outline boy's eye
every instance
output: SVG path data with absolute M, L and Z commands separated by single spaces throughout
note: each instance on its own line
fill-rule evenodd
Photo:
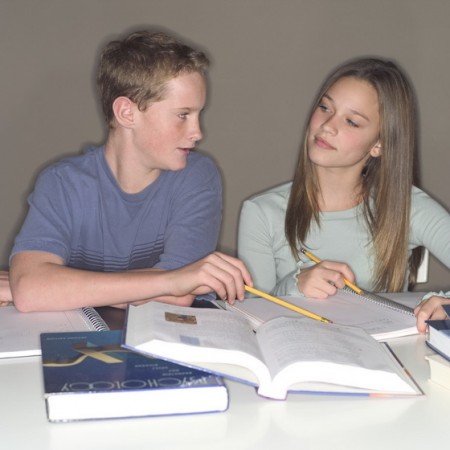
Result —
M 182 119 L 186 119 L 186 118 L 188 114 L 189 113 L 179 113 L 178 116 Z
M 329 110 L 329 108 L 327 107 L 328 106 L 322 103 L 321 102 L 318 106 L 318 108 L 324 112 L 330 111 Z

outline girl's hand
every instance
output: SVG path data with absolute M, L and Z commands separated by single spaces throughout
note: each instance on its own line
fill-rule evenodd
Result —
M 353 283 L 355 281 L 355 277 L 351 269 L 347 264 L 333 261 L 321 261 L 321 262 L 307 269 L 302 269 L 297 277 L 297 284 L 299 291 L 303 293 L 305 296 L 320 299 L 325 299 L 335 294 L 338 288 L 343 288 L 345 284 L 343 279 L 345 278 Z
M 448 317 L 442 306 L 450 303 L 450 299 L 438 296 L 434 296 L 418 304 L 414 310 L 415 315 L 417 319 L 417 328 L 420 333 L 425 333 L 427 329 L 427 325 L 425 322 L 430 319 L 435 320 L 442 320 L 448 318 Z

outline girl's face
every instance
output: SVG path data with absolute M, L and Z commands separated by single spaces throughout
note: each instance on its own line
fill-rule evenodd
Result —
M 380 123 L 378 96 L 376 91 L 370 83 L 353 77 L 344 77 L 335 82 L 324 95 L 312 115 L 309 123 L 307 140 L 308 156 L 313 163 L 320 167 L 344 170 L 355 170 L 360 174 L 368 158 L 380 156 L 381 152 L 379 143 Z

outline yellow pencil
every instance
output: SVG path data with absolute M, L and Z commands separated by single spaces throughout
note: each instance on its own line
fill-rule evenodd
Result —
M 328 323 L 332 323 L 332 321 L 304 309 L 296 306 L 283 300 L 265 293 L 249 286 L 245 285 L 245 290 L 275 303 L 286 308 L 299 313 L 307 317 L 323 322 Z
M 358 294 L 364 294 L 363 290 L 345 278 L 343 278 L 344 283 Z M 317 264 L 321 262 L 318 258 L 308 251 L 301 247 L 300 251 L 311 260 Z

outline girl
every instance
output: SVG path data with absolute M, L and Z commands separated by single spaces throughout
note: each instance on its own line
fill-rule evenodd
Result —
M 371 58 L 360 58 L 341 65 L 324 82 L 310 112 L 293 181 L 260 194 L 244 202 L 240 218 L 238 242 L 239 257 L 247 264 L 257 288 L 279 295 L 303 295 L 324 299 L 344 287 L 343 277 L 369 291 L 401 291 L 413 287 L 423 246 L 427 248 L 442 262 L 450 268 L 450 215 L 441 206 L 413 184 L 417 142 L 416 105 L 412 88 L 407 78 L 394 62 Z M 323 261 L 315 265 L 301 251 L 303 247 Z

